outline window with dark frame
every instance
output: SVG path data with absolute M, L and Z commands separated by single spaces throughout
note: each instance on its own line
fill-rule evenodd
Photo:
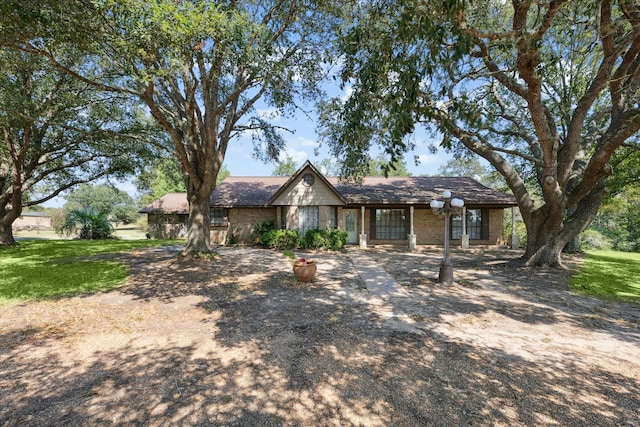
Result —
M 380 240 L 406 240 L 406 209 L 375 209 L 374 224 L 373 230 L 374 234 L 373 239 Z
M 335 206 L 330 206 L 330 229 L 334 230 L 338 228 L 338 208 Z
M 287 217 L 288 211 L 287 206 L 281 206 L 280 209 L 280 228 L 284 230 L 285 229 L 287 228 Z
M 228 209 L 224 208 L 210 208 L 210 225 L 215 226 L 228 226 Z
M 485 240 L 489 238 L 486 232 L 487 228 L 485 223 L 488 221 L 488 211 L 485 209 L 466 209 L 466 230 L 470 240 Z M 462 214 L 451 215 L 451 234 L 450 238 L 456 240 L 460 239 L 462 234 Z

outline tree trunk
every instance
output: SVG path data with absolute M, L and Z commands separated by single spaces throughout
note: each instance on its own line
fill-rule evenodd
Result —
M 581 252 L 580 237 L 580 233 L 577 233 L 569 240 L 563 250 L 564 253 L 575 254 Z M 577 213 L 576 212 L 575 208 L 569 210 L 570 215 L 573 216 Z M 591 221 L 588 223 L 591 223 L 592 219 Z
M 12 221 L 10 222 L 4 221 L 0 221 L 0 246 L 10 246 L 15 245 L 16 242 L 13 235 L 12 228 Z
M 21 200 L 22 194 L 19 190 L 14 188 L 10 198 L 2 197 L 0 202 L 3 206 L 0 206 L 0 246 L 10 246 L 16 244 L 13 234 L 12 226 L 14 222 L 22 213 L 22 209 Z
M 560 241 L 563 234 L 563 217 L 561 213 L 553 211 L 546 205 L 537 210 L 528 217 L 529 221 L 524 221 L 527 228 L 527 246 L 523 258 L 527 266 L 543 266 L 562 267 L 561 256 L 561 252 L 566 243 Z
M 534 238 L 530 233 L 527 239 L 527 247 L 523 259 L 527 266 L 548 266 L 560 268 L 564 267 L 562 263 L 561 256 L 562 250 L 566 244 L 559 234 L 549 235 L 539 231 Z
M 579 253 L 581 252 L 580 235 L 576 235 L 569 241 L 563 250 L 564 253 L 574 254 Z
M 548 206 L 544 206 L 528 216 L 527 231 L 528 235 L 527 246 L 523 259 L 528 266 L 548 266 L 564 268 L 561 259 L 561 255 L 565 247 L 576 238 L 591 224 L 597 213 L 605 192 L 604 182 L 602 182 L 595 188 L 574 207 L 569 209 L 567 215 L 563 212 L 551 210 Z
M 189 225 L 187 243 L 182 255 L 192 255 L 211 254 L 210 241 L 210 196 L 211 192 L 195 191 L 189 197 Z

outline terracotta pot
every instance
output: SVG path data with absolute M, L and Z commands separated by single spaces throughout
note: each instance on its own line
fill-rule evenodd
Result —
M 304 282 L 311 282 L 315 277 L 317 269 L 315 262 L 311 261 L 304 263 L 296 261 L 294 264 L 293 269 L 294 275 L 297 281 Z

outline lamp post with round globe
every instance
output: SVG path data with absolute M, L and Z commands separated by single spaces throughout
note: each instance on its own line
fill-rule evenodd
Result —
M 438 280 L 439 283 L 450 285 L 453 283 L 453 268 L 450 260 L 449 247 L 449 233 L 450 219 L 451 215 L 460 213 L 464 204 L 464 200 L 457 198 L 452 198 L 452 193 L 448 190 L 444 190 L 442 194 L 442 200 L 432 200 L 430 206 L 434 214 L 444 217 L 444 256 L 440 266 Z

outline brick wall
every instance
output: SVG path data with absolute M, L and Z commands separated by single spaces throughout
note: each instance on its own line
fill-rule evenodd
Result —
M 253 231 L 257 223 L 267 220 L 276 220 L 276 208 L 233 208 L 229 210 L 229 222 L 227 226 L 221 227 L 211 227 L 211 244 L 226 244 L 228 234 L 232 229 L 237 243 L 254 243 L 253 237 Z
M 233 229 L 237 243 L 254 243 L 253 229 L 257 223 L 267 220 L 277 220 L 276 227 L 280 225 L 280 207 L 275 208 L 235 208 L 229 209 L 229 225 L 222 227 L 211 227 L 211 244 L 226 244 L 229 231 Z M 417 245 L 442 245 L 444 240 L 444 225 L 443 218 L 433 214 L 430 208 L 415 208 L 414 213 L 414 232 L 417 236 Z M 149 215 L 149 225 L 151 230 L 155 224 L 156 233 L 152 237 L 170 238 L 185 237 L 180 235 L 184 230 L 184 225 L 176 224 L 179 220 L 178 215 Z M 471 240 L 470 245 L 495 245 L 503 235 L 503 209 L 489 209 L 489 240 Z M 373 209 L 367 208 L 365 212 L 365 230 L 370 244 L 381 244 L 408 245 L 408 239 L 398 240 L 371 240 L 370 222 Z M 287 229 L 298 229 L 298 211 L 297 206 L 288 206 L 286 210 L 287 222 Z M 328 229 L 330 222 L 330 206 L 319 206 L 319 227 Z M 338 207 L 338 224 L 341 229 L 343 225 L 343 207 Z M 361 211 L 357 209 L 357 233 L 361 233 Z M 410 233 L 409 216 L 407 214 L 407 225 L 406 234 Z M 460 245 L 460 240 L 452 240 L 451 245 Z
M 148 217 L 148 224 L 147 231 L 150 237 L 160 239 L 171 239 L 186 238 L 188 226 L 186 219 L 186 215 L 170 214 L 150 214 Z
M 416 208 L 414 211 L 414 232 L 417 236 L 417 245 L 442 245 L 444 241 L 444 218 L 433 214 L 431 208 Z M 470 245 L 495 245 L 499 238 L 503 236 L 503 209 L 489 209 L 489 238 L 486 240 L 470 240 Z M 374 209 L 366 209 L 365 216 L 365 231 L 371 244 L 387 244 L 408 245 L 408 239 L 400 240 L 373 240 L 370 231 L 370 222 Z M 407 221 L 406 234 L 410 233 L 409 213 L 407 213 Z M 450 240 L 452 245 L 460 245 L 460 240 Z M 358 223 L 360 223 L 360 215 L 358 217 Z

